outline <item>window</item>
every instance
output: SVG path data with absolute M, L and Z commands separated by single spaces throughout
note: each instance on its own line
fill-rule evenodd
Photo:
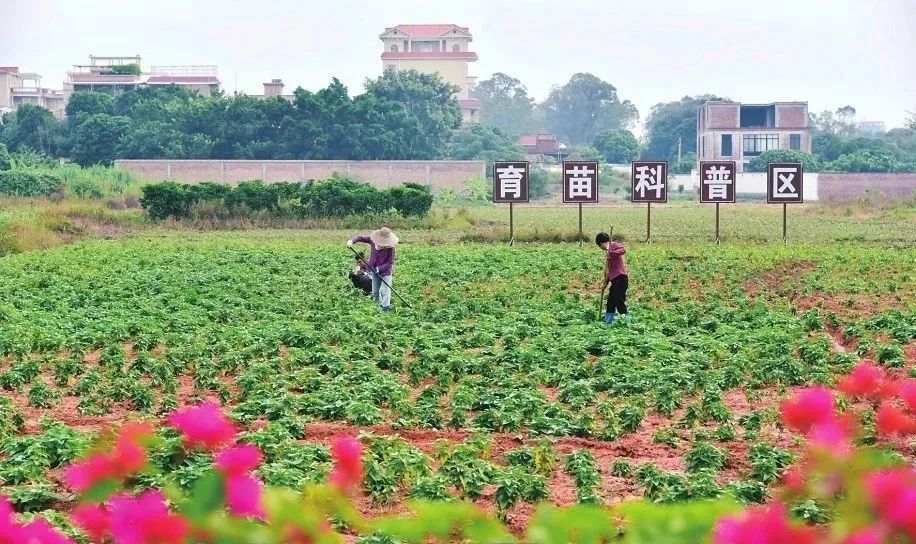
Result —
M 778 134 L 745 134 L 743 137 L 743 153 L 747 156 L 756 156 L 768 150 L 774 150 L 779 148 L 779 139 Z
M 801 134 L 790 134 L 789 139 L 789 148 L 792 150 L 801 150 Z
M 721 155 L 727 157 L 732 156 L 732 134 L 722 134 L 721 137 Z
M 396 53 L 398 52 L 398 46 L 396 45 L 391 45 L 390 50 L 391 52 Z
M 452 51 L 458 53 L 456 52 L 460 52 L 460 45 L 456 44 L 454 44 L 452 48 Z

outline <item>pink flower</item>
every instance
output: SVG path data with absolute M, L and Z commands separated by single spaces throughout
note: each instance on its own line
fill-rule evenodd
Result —
M 85 492 L 100 482 L 113 477 L 116 471 L 112 462 L 111 457 L 105 454 L 95 454 L 87 459 L 70 464 L 64 471 L 64 480 L 68 487 L 77 492 Z
M 882 530 L 878 527 L 867 527 L 849 535 L 842 541 L 842 544 L 882 544 L 884 541 L 882 537 Z
M 186 446 L 200 446 L 207 450 L 214 451 L 227 444 L 234 442 L 236 435 L 236 430 L 214 402 L 205 402 L 194 406 L 184 408 L 171 413 L 168 417 L 168 423 L 183 433 Z
M 331 451 L 335 466 L 330 477 L 331 483 L 344 490 L 357 486 L 362 480 L 363 475 L 362 454 L 362 445 L 353 437 L 336 437 L 332 444 Z
M 801 544 L 814 544 L 816 535 L 810 527 L 796 527 L 790 523 L 783 505 L 779 504 L 768 505 L 750 508 L 738 516 L 727 516 L 720 519 L 715 527 L 713 541 L 717 544 L 782 544 L 786 543 Z
M 228 476 L 248 474 L 257 468 L 260 464 L 262 460 L 261 454 L 257 447 L 250 444 L 242 444 L 221 451 L 216 455 L 215 464 L 222 473 Z
M 801 494 L 805 489 L 805 482 L 803 473 L 799 467 L 791 467 L 783 473 L 782 480 L 783 485 L 790 493 L 797 494 Z
M 832 417 L 834 406 L 834 397 L 830 391 L 822 387 L 813 387 L 798 392 L 794 398 L 784 401 L 781 406 L 781 414 L 783 422 L 789 427 L 805 434 L 814 425 Z
M 852 451 L 852 444 L 850 440 L 851 431 L 853 423 L 850 418 L 837 415 L 831 415 L 831 417 L 825 419 L 817 422 L 809 429 L 807 436 L 813 445 L 829 450 L 836 455 L 846 455 Z
M 850 374 L 840 379 L 838 385 L 839 390 L 851 397 L 861 397 L 872 398 L 878 395 L 882 388 L 882 384 L 886 378 L 885 371 L 880 367 L 874 364 L 862 361 L 858 363 Z
M 13 541 L 22 544 L 75 544 L 75 542 L 64 535 L 54 528 L 45 520 L 39 518 L 20 527 L 18 533 L 18 539 Z
M 236 516 L 264 519 L 266 515 L 262 505 L 262 482 L 252 475 L 232 475 L 225 478 L 226 494 L 226 500 L 230 513 Z
M 888 402 L 882 402 L 875 414 L 875 421 L 877 429 L 881 435 L 891 435 L 896 434 L 907 435 L 916 432 L 916 419 L 909 415 L 894 403 Z
M 148 490 L 135 497 L 123 494 L 113 497 L 110 502 L 110 520 L 111 532 L 117 544 L 179 544 L 185 541 L 190 531 L 188 522 L 179 516 L 169 511 L 164 495 L 159 490 Z
M 916 414 L 916 378 L 907 378 L 898 381 L 899 395 L 906 405 L 909 411 Z
M 73 522 L 85 532 L 92 542 L 102 543 L 109 530 L 109 523 L 108 514 L 103 505 L 86 503 L 78 506 L 74 509 L 71 515 Z
M 866 489 L 879 516 L 895 528 L 905 533 L 912 539 L 916 540 L 916 469 L 910 468 L 892 468 L 875 472 L 867 476 L 865 480 Z

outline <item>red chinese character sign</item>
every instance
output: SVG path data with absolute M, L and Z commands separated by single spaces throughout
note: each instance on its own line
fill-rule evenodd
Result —
M 787 203 L 803 203 L 803 168 L 801 163 L 768 163 L 767 170 L 767 203 L 783 203 L 783 240 L 787 243 Z
M 527 203 L 529 199 L 529 163 L 525 161 L 517 161 L 511 162 L 494 162 L 493 191 L 493 203 Z
M 803 169 L 801 163 L 768 163 L 767 176 L 767 203 L 803 203 Z
M 667 162 L 659 161 L 636 161 L 631 164 L 631 201 L 635 203 L 647 203 L 647 219 L 646 224 L 647 228 L 646 243 L 651 242 L 651 203 L 667 203 Z
M 735 203 L 736 165 L 735 161 L 700 161 L 700 203 Z
M 513 204 L 518 203 L 527 203 L 529 199 L 529 163 L 525 161 L 498 161 L 494 163 L 493 180 L 493 203 L 509 203 L 510 227 L 510 245 L 514 245 L 514 215 Z
M 720 216 L 719 203 L 734 203 L 736 199 L 736 163 L 732 161 L 701 161 L 699 165 L 700 179 L 700 203 L 712 203 L 716 204 L 715 213 L 715 243 L 720 244 Z
M 667 162 L 654 162 L 638 161 L 632 163 L 632 184 L 631 201 L 635 203 L 667 203 Z
M 575 203 L 579 205 L 579 247 L 583 246 L 582 211 L 582 203 L 598 203 L 598 161 L 565 161 L 562 163 L 563 197 L 563 203 Z
M 598 203 L 598 161 L 564 161 L 562 166 L 563 172 L 563 203 Z

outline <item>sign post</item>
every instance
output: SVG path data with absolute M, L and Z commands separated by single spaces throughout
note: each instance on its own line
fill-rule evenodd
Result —
M 579 248 L 583 247 L 583 234 L 582 203 L 598 203 L 598 161 L 565 161 L 562 163 L 563 197 L 563 203 L 578 203 Z
M 668 166 L 666 161 L 634 161 L 631 166 L 631 203 L 647 203 L 647 217 L 646 222 L 647 228 L 646 243 L 651 243 L 651 203 L 667 203 L 667 182 Z
M 783 242 L 787 244 L 787 205 L 793 203 L 803 203 L 803 165 L 799 163 L 772 163 L 767 164 L 767 203 L 783 204 Z
M 498 161 L 494 163 L 493 190 L 493 203 L 509 203 L 510 235 L 509 245 L 514 246 L 514 203 L 520 202 L 525 203 L 529 202 L 529 163 L 525 161 Z
M 714 203 L 716 207 L 715 216 L 715 239 L 717 246 L 720 242 L 720 203 L 734 203 L 736 199 L 736 163 L 732 161 L 700 161 L 700 203 Z

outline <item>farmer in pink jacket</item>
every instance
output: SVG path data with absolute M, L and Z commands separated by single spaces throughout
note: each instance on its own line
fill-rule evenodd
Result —
M 605 250 L 606 254 L 604 288 L 609 282 L 611 287 L 608 296 L 604 321 L 607 325 L 613 323 L 616 313 L 622 318 L 626 318 L 627 314 L 626 299 L 626 293 L 628 286 L 628 279 L 624 256 L 626 251 L 623 245 L 612 241 L 607 233 L 601 232 L 596 237 L 595 241 L 598 246 Z
M 387 226 L 371 232 L 368 236 L 357 236 L 347 241 L 347 246 L 351 248 L 354 243 L 365 243 L 370 245 L 370 256 L 367 262 L 372 279 L 372 296 L 374 301 L 379 304 L 382 310 L 386 312 L 390 310 L 391 296 L 391 288 L 393 277 L 393 270 L 395 258 L 395 248 L 398 242 L 398 238 Z

